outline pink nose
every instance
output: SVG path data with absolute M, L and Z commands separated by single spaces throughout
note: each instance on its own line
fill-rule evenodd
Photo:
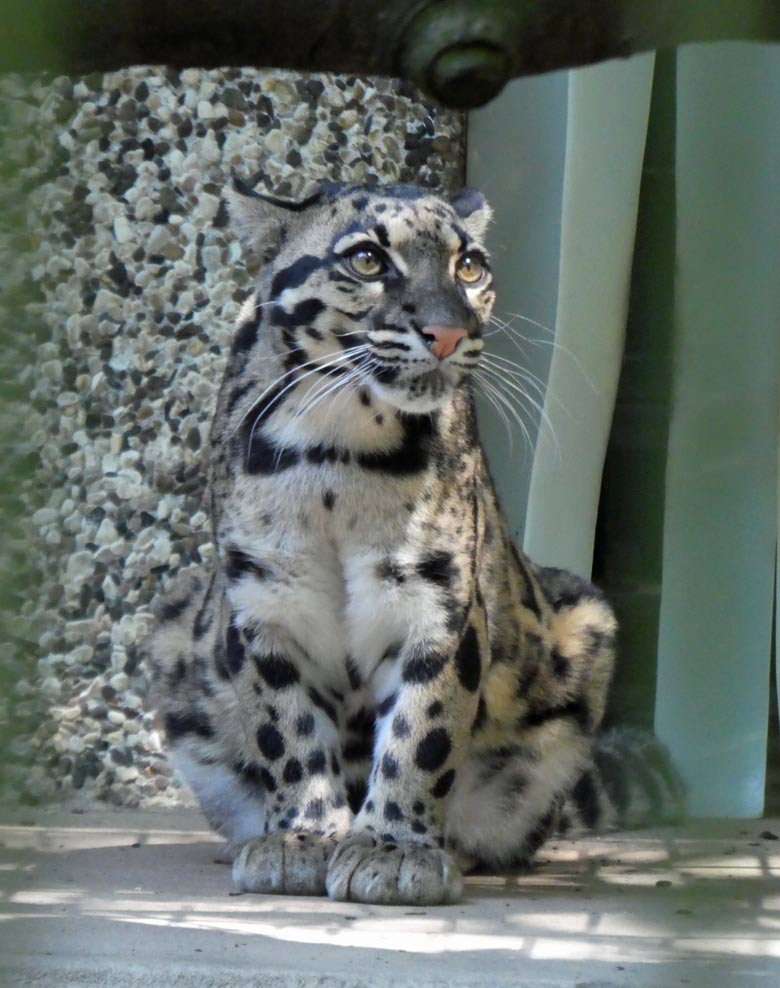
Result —
M 433 338 L 429 346 L 430 352 L 437 358 L 441 360 L 451 355 L 455 350 L 460 340 L 468 335 L 465 329 L 458 327 L 431 325 L 422 328 L 421 332 L 425 336 Z

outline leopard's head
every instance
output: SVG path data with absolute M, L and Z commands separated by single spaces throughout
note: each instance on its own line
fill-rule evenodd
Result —
M 325 367 L 335 375 L 350 374 L 349 382 L 406 413 L 428 413 L 442 406 L 476 367 L 482 346 L 482 330 L 489 319 L 495 296 L 484 236 L 492 212 L 481 194 L 467 189 L 448 200 L 412 185 L 365 188 L 326 185 L 304 202 L 291 203 L 256 194 L 237 182 L 227 193 L 233 225 L 245 246 L 262 260 L 258 303 L 262 308 L 263 333 L 273 333 L 287 351 L 285 366 Z

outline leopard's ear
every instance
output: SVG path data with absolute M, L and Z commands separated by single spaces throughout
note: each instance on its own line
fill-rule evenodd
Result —
M 297 215 L 320 200 L 322 194 L 319 190 L 314 194 L 301 201 L 289 201 L 257 193 L 235 176 L 224 192 L 233 228 L 242 244 L 253 254 L 267 262 L 275 256 L 285 239 L 290 225 L 294 222 Z
M 460 217 L 467 232 L 476 240 L 482 240 L 493 215 L 493 211 L 482 194 L 474 189 L 466 188 L 455 194 L 450 200 L 450 203 Z

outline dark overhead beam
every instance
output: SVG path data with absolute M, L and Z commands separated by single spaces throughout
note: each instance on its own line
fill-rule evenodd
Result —
M 509 79 L 691 42 L 730 39 L 780 41 L 780 4 L 775 0 L 316 0 L 53 0 L 9 0 L 4 12 L 0 54 L 2 71 L 52 71 L 78 75 L 136 64 L 211 67 L 237 65 L 403 76 L 446 104 L 466 108 L 483 104 L 497 94 Z

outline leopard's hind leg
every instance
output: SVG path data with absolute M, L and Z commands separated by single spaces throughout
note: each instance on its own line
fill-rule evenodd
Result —
M 469 755 L 458 775 L 447 814 L 447 841 L 463 865 L 479 863 L 492 868 L 503 868 L 528 861 L 556 824 L 564 800 L 573 793 L 586 797 L 578 788 L 592 765 L 594 743 L 603 717 L 614 660 L 615 617 L 598 590 L 571 574 L 532 567 L 546 606 L 520 624 L 524 629 L 513 655 L 499 649 L 500 659 L 489 666 L 482 684 L 483 714 L 473 733 Z

